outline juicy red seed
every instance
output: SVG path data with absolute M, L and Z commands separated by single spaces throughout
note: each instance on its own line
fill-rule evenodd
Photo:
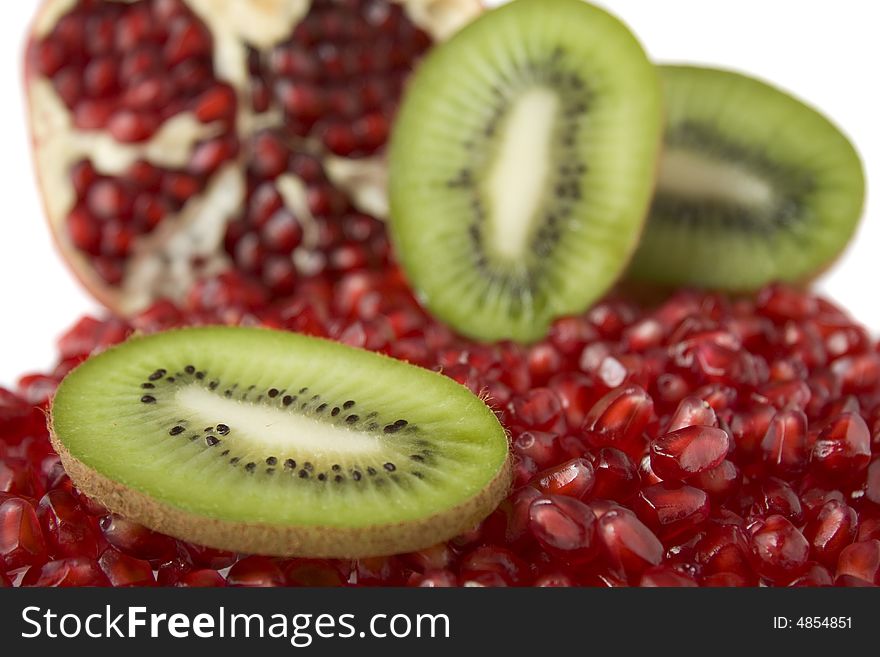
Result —
M 880 505 L 880 459 L 875 459 L 869 466 L 867 474 L 866 495 L 867 499 L 875 504 Z
M 667 565 L 662 565 L 648 569 L 642 576 L 639 582 L 639 587 L 695 587 L 699 586 L 696 580 L 691 576 L 681 572 Z
M 460 565 L 460 576 L 462 580 L 479 580 L 480 575 L 487 574 L 496 576 L 508 585 L 514 585 L 522 583 L 528 571 L 528 567 L 515 553 L 502 547 L 494 545 L 487 545 L 478 548 L 463 556 Z
M 814 298 L 790 287 L 782 285 L 774 285 L 766 288 L 760 292 L 757 298 L 756 308 L 759 313 L 779 323 L 789 320 L 803 320 L 814 317 L 819 312 L 819 306 Z
M 703 537 L 696 543 L 694 555 L 696 562 L 700 564 L 705 574 L 711 574 L 730 573 L 735 574 L 747 582 L 754 581 L 754 576 L 750 559 L 751 554 L 750 539 L 746 532 L 737 525 L 712 523 L 708 528 Z
M 227 584 L 226 580 L 220 573 L 215 570 L 209 569 L 199 569 L 184 574 L 178 581 L 176 585 L 179 587 L 196 588 L 204 588 L 225 587 Z
M 690 534 L 702 525 L 709 518 L 710 506 L 708 495 L 703 491 L 688 485 L 675 482 L 662 482 L 642 489 L 633 505 L 640 519 L 662 540 L 667 543 L 676 541 Z
M 592 508 L 575 499 L 556 495 L 548 495 L 536 499 L 531 503 L 529 511 L 529 528 L 532 535 L 548 553 L 568 564 L 582 564 L 593 560 L 597 555 L 599 547 L 596 538 L 596 521 Z
M 871 435 L 867 425 L 859 414 L 843 414 L 827 426 L 819 435 L 813 448 L 812 459 L 813 470 L 825 477 L 836 480 L 845 480 L 861 473 L 867 468 L 871 458 Z
M 109 581 L 99 566 L 93 559 L 82 557 L 73 557 L 49 562 L 41 566 L 32 567 L 26 573 L 20 585 L 27 587 L 100 587 L 111 585 Z
M 627 579 L 637 579 L 649 567 L 659 565 L 662 560 L 664 552 L 663 545 L 653 533 L 630 511 L 623 509 L 612 509 L 602 515 L 598 522 L 598 537 L 602 545 L 606 560 L 611 568 Z
M 519 434 L 513 441 L 513 449 L 518 455 L 530 457 L 539 468 L 548 468 L 560 460 L 561 452 L 558 441 L 560 437 L 556 434 L 537 431 L 530 431 Z
M 625 386 L 606 395 L 595 404 L 586 417 L 583 428 L 587 440 L 595 447 L 615 447 L 621 449 L 629 454 L 635 444 L 641 444 L 642 434 L 653 418 L 654 412 L 653 401 L 643 389 L 637 386 Z
M 582 500 L 588 498 L 596 483 L 594 467 L 589 461 L 583 458 L 576 458 L 544 471 L 537 474 L 532 482 L 535 487 L 545 494 L 571 497 Z
M 819 564 L 814 563 L 809 565 L 806 571 L 800 576 L 790 582 L 787 586 L 794 587 L 829 587 L 834 585 L 834 581 L 831 574 L 827 568 Z
M 742 453 L 743 457 L 748 458 L 758 453 L 763 439 L 776 415 L 776 411 L 772 407 L 764 405 L 759 405 L 746 410 L 740 413 L 735 413 L 730 424 L 732 436 L 738 453 Z
M 22 567 L 43 564 L 48 558 L 47 549 L 38 518 L 33 507 L 22 498 L 10 497 L 3 501 L 0 497 L 0 559 L 1 571 L 11 571 Z
M 432 570 L 421 574 L 414 574 L 408 582 L 408 586 L 414 587 L 435 588 L 443 588 L 456 587 L 459 583 L 455 574 L 447 570 Z
M 515 397 L 509 406 L 509 410 L 513 418 L 514 422 L 526 428 L 542 431 L 551 430 L 561 417 L 562 410 L 559 398 L 553 391 L 547 388 L 536 388 L 523 395 Z
M 52 557 L 82 557 L 96 558 L 100 552 L 99 545 L 99 535 L 94 519 L 85 513 L 71 494 L 60 489 L 48 492 L 40 501 L 37 512 Z
M 806 415 L 800 410 L 788 410 L 777 413 L 768 428 L 760 444 L 760 449 L 763 460 L 771 473 L 784 477 L 801 473 L 807 468 L 809 458 L 808 435 L 808 421 Z
M 840 577 L 846 575 L 858 578 L 874 584 L 880 584 L 880 540 L 868 540 L 850 544 L 841 551 L 837 564 L 836 576 Z
M 807 524 L 803 531 L 811 546 L 811 556 L 820 563 L 830 568 L 834 568 L 842 550 L 856 539 L 858 528 L 858 518 L 855 510 L 843 502 L 832 499 L 825 503 L 818 513 L 816 517 Z
M 799 525 L 803 522 L 804 516 L 803 509 L 800 500 L 795 492 L 787 482 L 777 478 L 769 477 L 763 480 L 754 482 L 749 491 L 745 492 L 744 496 L 745 502 L 750 502 L 751 506 L 748 510 L 750 515 L 758 517 L 767 517 L 771 515 L 781 515 L 795 524 Z
M 680 480 L 709 471 L 719 466 L 726 457 L 730 446 L 729 437 L 726 431 L 714 427 L 702 426 L 691 426 L 663 435 L 651 443 L 651 468 L 661 479 Z
M 243 559 L 234 564 L 227 575 L 227 582 L 230 587 L 280 587 L 286 584 L 284 574 L 275 562 L 269 558 L 257 556 L 251 556 Z
M 638 469 L 629 457 L 623 452 L 614 448 L 602 448 L 593 456 L 592 461 L 595 477 L 595 483 L 592 493 L 593 498 L 614 500 L 623 502 L 632 498 L 637 494 L 640 481 Z
M 98 560 L 99 566 L 113 586 L 117 587 L 148 586 L 155 585 L 156 581 L 150 563 L 121 553 L 112 548 L 107 548 Z
M 675 412 L 670 419 L 666 431 L 667 433 L 676 431 L 697 425 L 701 426 L 716 427 L 718 426 L 717 416 L 713 408 L 705 401 L 696 397 L 689 396 L 682 399 Z
M 714 503 L 724 503 L 739 491 L 743 478 L 741 470 L 731 461 L 725 460 L 717 467 L 687 479 L 687 483 L 705 491 Z
M 750 531 L 751 535 L 750 542 L 754 565 L 760 575 L 774 583 L 785 584 L 800 575 L 807 569 L 810 550 L 810 545 L 801 532 L 785 517 L 778 515 L 772 515 L 764 520 L 757 521 Z
M 840 377 L 842 384 L 842 394 L 857 394 L 864 393 L 876 388 L 880 383 L 880 353 L 869 352 L 861 355 L 838 359 L 831 366 L 831 370 Z
M 147 560 L 167 560 L 172 558 L 177 552 L 176 542 L 172 538 L 152 531 L 141 525 L 117 516 L 105 516 L 100 521 L 100 527 L 104 536 L 109 543 L 122 552 L 137 558 Z

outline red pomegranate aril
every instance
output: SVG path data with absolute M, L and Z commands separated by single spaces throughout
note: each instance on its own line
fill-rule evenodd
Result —
M 741 471 L 734 462 L 725 459 L 719 466 L 687 479 L 686 482 L 706 492 L 714 504 L 723 504 L 739 491 L 743 480 L 743 476 Z
M 505 548 L 495 545 L 488 545 L 479 547 L 462 557 L 460 565 L 460 577 L 463 582 L 467 580 L 480 582 L 480 576 L 486 574 L 498 577 L 508 585 L 522 584 L 528 572 L 528 565 L 513 552 Z
M 790 587 L 829 587 L 834 586 L 834 580 L 828 569 L 822 565 L 813 563 L 807 569 L 802 575 L 791 581 L 788 585 Z
M 640 386 L 625 386 L 607 394 L 595 404 L 588 414 L 582 428 L 586 438 L 591 445 L 598 448 L 605 447 L 614 447 L 628 453 L 641 451 L 642 434 L 654 417 L 653 401 Z
M 730 426 L 731 431 L 738 458 L 741 453 L 743 458 L 748 459 L 759 453 L 761 443 L 767 432 L 771 423 L 776 416 L 776 411 L 771 406 L 761 404 L 740 412 L 734 413 Z
M 812 458 L 812 471 L 831 480 L 846 480 L 858 476 L 868 467 L 871 457 L 871 435 L 866 423 L 859 414 L 843 414 L 823 429 L 813 447 Z
M 109 580 L 95 561 L 91 558 L 79 557 L 73 557 L 48 562 L 40 566 L 34 566 L 27 571 L 22 579 L 21 586 L 26 587 L 99 587 L 110 586 Z
M 557 395 L 551 390 L 547 388 L 536 388 L 523 395 L 516 396 L 510 404 L 509 409 L 513 422 L 525 428 L 543 431 L 552 430 L 561 417 L 562 412 L 561 403 Z
M 99 566 L 114 587 L 131 587 L 154 586 L 156 582 L 150 563 L 121 553 L 111 547 L 103 552 L 98 561 Z
M 460 584 L 455 574 L 447 570 L 431 570 L 421 574 L 414 574 L 409 580 L 407 585 L 411 587 L 434 588 L 445 588 L 456 587 Z
M 770 404 L 779 409 L 795 408 L 799 409 L 803 409 L 807 408 L 812 396 L 809 386 L 803 381 L 784 381 L 769 383 L 759 388 L 758 394 L 767 400 Z
M 234 91 L 229 86 L 214 86 L 207 90 L 198 98 L 194 110 L 195 117 L 203 123 L 229 119 L 234 115 L 237 102 Z
M 531 483 L 544 494 L 551 495 L 567 496 L 582 500 L 588 498 L 594 487 L 596 482 L 594 467 L 589 461 L 583 458 L 575 458 L 537 474 Z
M 642 489 L 633 505 L 640 519 L 663 541 L 668 544 L 685 538 L 696 530 L 708 519 L 710 511 L 710 501 L 705 491 L 677 482 L 662 482 Z
M 788 483 L 775 477 L 769 477 L 762 480 L 753 482 L 749 490 L 744 492 L 743 498 L 747 501 L 751 500 L 751 506 L 747 511 L 752 516 L 759 517 L 767 517 L 771 515 L 780 515 L 797 525 L 802 524 L 804 517 L 803 507 L 797 495 Z
M 0 570 L 0 588 L 9 588 L 13 586 L 12 581 Z
M 227 584 L 232 587 L 280 587 L 285 586 L 286 580 L 283 573 L 275 562 L 267 557 L 255 556 L 249 556 L 235 563 L 231 568 L 227 576 Z
M 847 575 L 841 575 L 835 578 L 834 586 L 841 587 L 877 587 L 878 585 L 872 582 L 867 581 L 855 576 Z
M 643 574 L 639 582 L 639 587 L 660 587 L 664 588 L 679 587 L 698 587 L 699 585 L 694 578 L 667 565 L 661 565 L 649 569 Z
M 808 430 L 808 420 L 803 411 L 797 409 L 778 412 L 770 424 L 760 444 L 760 449 L 763 460 L 770 473 L 783 477 L 796 475 L 804 471 L 807 467 L 809 459 Z
M 0 493 L 7 493 L 29 497 L 37 497 L 40 491 L 32 467 L 26 460 L 8 457 L 0 460 Z
M 735 574 L 747 583 L 755 583 L 755 576 L 751 566 L 750 557 L 750 539 L 746 532 L 738 526 L 730 524 L 722 524 L 714 521 L 708 525 L 704 535 L 696 544 L 694 558 L 701 567 L 704 574 L 711 574 L 730 573 Z
M 548 495 L 536 499 L 531 503 L 529 511 L 529 528 L 531 533 L 542 547 L 550 554 L 567 564 L 582 564 L 593 560 L 597 555 L 599 546 L 596 537 L 596 519 L 590 507 L 573 498 L 556 495 Z
M 167 560 L 173 558 L 177 551 L 176 542 L 170 537 L 150 530 L 136 523 L 115 515 L 108 515 L 100 519 L 100 527 L 104 536 L 110 544 L 124 553 L 140 559 L 149 560 Z
M 690 426 L 665 434 L 651 443 L 651 466 L 654 473 L 664 480 L 681 480 L 709 471 L 719 466 L 726 457 L 730 446 L 729 437 L 726 431 L 711 426 Z
M 200 569 L 183 574 L 175 585 L 179 587 L 190 588 L 209 588 L 226 587 L 227 583 L 225 578 L 221 574 L 215 570 L 209 569 Z
M 124 143 L 133 143 L 142 142 L 150 138 L 156 131 L 159 126 L 159 119 L 154 113 L 147 111 L 136 111 L 128 109 L 120 109 L 112 114 L 107 123 L 107 130 L 117 140 Z
M 351 576 L 351 581 L 360 586 L 399 586 L 405 584 L 405 565 L 400 557 L 396 556 L 386 557 L 366 558 L 357 560 L 354 564 Z
M 759 294 L 756 301 L 756 311 L 776 322 L 782 323 L 791 320 L 803 320 L 811 318 L 817 315 L 820 310 L 816 299 L 793 288 L 782 285 L 772 285 L 762 290 Z
M 865 354 L 837 359 L 831 366 L 831 370 L 841 378 L 843 394 L 861 394 L 877 388 L 880 383 L 880 353 L 870 352 Z
M 101 233 L 100 226 L 85 207 L 77 206 L 69 215 L 67 221 L 67 230 L 71 243 L 80 251 L 93 255 L 101 254 Z
M 758 520 L 750 530 L 750 542 L 754 566 L 761 576 L 777 584 L 786 584 L 803 573 L 807 569 L 810 550 L 809 542 L 788 519 L 780 515 L 772 515 L 763 520 Z
M 592 493 L 592 497 L 623 502 L 629 500 L 636 495 L 639 489 L 640 479 L 637 467 L 625 453 L 615 448 L 601 448 L 592 458 L 595 482 Z
M 717 416 L 713 408 L 705 401 L 696 397 L 688 396 L 681 400 L 676 410 L 670 418 L 666 430 L 667 433 L 677 431 L 695 425 L 714 427 L 718 427 L 718 421 Z
M 855 510 L 843 502 L 831 499 L 824 504 L 814 519 L 807 524 L 803 531 L 811 546 L 811 557 L 821 564 L 834 569 L 841 551 L 855 540 L 858 532 L 858 517 Z
M 37 509 L 37 513 L 52 556 L 56 558 L 65 557 L 81 557 L 96 558 L 100 552 L 99 546 L 100 538 L 95 525 L 95 520 L 84 512 L 71 494 L 62 490 L 55 490 L 47 493 L 41 500 Z
M 659 565 L 663 558 L 664 550 L 662 544 L 649 528 L 644 525 L 632 512 L 621 508 L 613 508 L 602 515 L 598 522 L 598 537 L 602 545 L 606 561 L 613 570 L 629 580 L 637 579 L 649 567 Z
M 22 567 L 43 564 L 48 558 L 46 544 L 39 521 L 33 507 L 22 498 L 10 497 L 4 500 L 0 496 L 0 567 L 0 571 L 11 571 Z
M 558 441 L 559 435 L 538 431 L 527 431 L 519 434 L 513 441 L 512 445 L 514 452 L 522 456 L 529 456 L 539 468 L 547 468 L 559 462 L 561 454 Z
M 568 427 L 572 430 L 578 430 L 582 425 L 587 415 L 597 398 L 595 387 L 591 379 L 586 375 L 574 372 L 563 372 L 552 377 L 547 385 L 552 390 L 558 394 Z
M 880 505 L 880 459 L 875 459 L 870 465 L 867 472 L 865 495 L 867 499 L 877 505 Z
M 595 341 L 598 337 L 596 330 L 585 318 L 577 317 L 567 317 L 556 321 L 550 331 L 548 339 L 565 358 L 572 358 L 580 355 L 586 345 Z
M 854 543 L 845 547 L 840 553 L 837 564 L 836 577 L 847 575 L 858 578 L 875 584 L 880 584 L 880 540 L 868 540 Z

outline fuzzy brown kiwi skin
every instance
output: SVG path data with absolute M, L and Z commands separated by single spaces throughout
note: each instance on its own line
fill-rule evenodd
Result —
M 493 511 L 509 492 L 512 481 L 512 466 L 509 452 L 496 477 L 475 497 L 458 506 L 439 514 L 415 521 L 358 528 L 345 528 L 329 526 L 287 526 L 262 523 L 240 523 L 208 518 L 168 505 L 106 477 L 74 457 L 56 435 L 50 419 L 50 439 L 66 471 L 77 488 L 106 507 L 110 511 L 175 538 L 222 550 L 282 557 L 343 558 L 351 559 L 384 556 L 420 550 L 450 539 L 472 528 Z

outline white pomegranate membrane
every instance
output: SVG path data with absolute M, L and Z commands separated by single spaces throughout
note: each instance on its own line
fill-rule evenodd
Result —
M 280 0 L 256 3 L 240 0 L 45 0 L 35 22 L 27 56 L 27 83 L 37 167 L 50 223 L 64 257 L 91 291 L 109 306 L 125 313 L 141 310 L 157 297 L 181 298 L 197 280 L 231 270 L 262 289 L 267 297 L 290 294 L 297 279 L 321 273 L 382 266 L 388 254 L 381 223 L 366 213 L 384 213 L 384 147 L 406 76 L 435 38 L 444 38 L 480 10 L 475 0 Z

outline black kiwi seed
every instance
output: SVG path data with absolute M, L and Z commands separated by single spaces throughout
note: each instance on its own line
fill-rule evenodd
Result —
M 297 464 L 295 460 L 289 458 L 288 460 L 287 458 L 284 464 L 284 468 L 292 470 L 295 469 Z
M 273 475 L 275 472 L 275 468 L 267 468 L 265 472 L 266 472 L 267 475 Z
M 338 416 L 341 411 L 342 410 L 338 407 L 334 407 L 331 411 L 331 416 L 335 417 Z
M 308 387 L 304 387 L 299 390 L 299 394 L 304 394 L 309 391 Z
M 356 481 L 360 481 L 362 477 L 362 475 L 359 470 L 356 470 L 352 471 L 352 478 Z
M 353 424 L 359 421 L 359 417 L 360 416 L 352 414 L 354 415 L 350 415 L 345 418 L 345 422 L 349 424 Z
M 279 392 L 276 388 L 270 388 L 267 392 L 267 393 L 270 398 L 274 398 L 278 396 Z
M 311 472 L 314 470 L 314 465 L 310 462 L 304 462 L 303 467 L 306 471 Z
M 305 479 L 309 477 L 309 473 L 304 469 L 301 469 L 298 474 L 298 475 L 301 479 Z
M 229 462 L 230 464 L 235 465 L 241 460 L 240 457 L 233 457 Z
M 344 477 L 340 475 L 336 475 L 334 478 L 334 480 L 336 483 L 340 483 L 344 481 Z
M 246 464 L 245 469 L 249 472 L 254 472 L 256 468 L 256 463 L 254 462 L 250 462 Z
M 209 433 L 214 431 L 214 427 L 212 426 L 208 426 L 210 427 L 206 427 L 204 430 L 205 433 Z
M 205 372 L 199 371 L 200 372 L 196 372 L 195 377 L 198 380 L 203 380 L 205 377 Z
M 344 402 L 343 407 L 341 407 L 345 410 L 348 410 L 355 406 L 356 402 L 351 400 L 347 400 L 349 401 Z
M 277 464 L 278 460 L 275 456 L 271 456 L 266 459 L 266 464 L 270 466 L 274 466 Z
M 231 451 L 227 449 L 227 450 L 222 451 L 220 454 L 220 456 L 227 456 L 230 452 Z
M 393 472 L 396 470 L 396 466 L 392 463 L 388 462 L 383 465 L 383 466 L 385 470 L 389 472 Z
M 326 474 L 324 473 L 320 473 L 319 475 L 318 473 L 317 479 L 320 481 L 325 481 L 326 479 Z
M 289 395 L 285 395 L 282 400 L 282 404 L 285 406 L 289 406 L 295 401 L 295 397 Z
M 173 383 L 177 380 L 173 377 L 167 377 L 166 380 L 169 383 Z
M 409 456 L 411 460 L 419 462 L 423 462 L 425 460 L 423 456 L 418 454 L 413 454 Z
M 230 428 L 226 425 L 221 423 L 216 426 L 216 430 L 218 434 L 223 435 L 228 435 L 230 431 Z
M 141 397 L 141 402 L 147 404 L 151 404 L 156 402 L 156 398 L 151 395 L 145 395 Z
M 155 385 L 151 383 L 143 383 L 141 386 L 142 389 L 155 389 Z
M 167 373 L 167 371 L 163 369 L 157 370 L 148 377 L 148 381 L 156 381 L 164 377 Z
M 328 405 L 327 403 L 322 403 L 315 409 L 317 413 L 322 413 L 327 409 Z
M 169 430 L 169 435 L 173 436 L 177 436 L 185 431 L 185 427 L 179 425 L 174 427 Z
M 367 470 L 368 475 L 373 476 L 374 476 L 378 473 L 377 472 L 373 467 L 368 467 Z
M 184 369 L 185 373 L 191 375 L 195 373 L 196 369 L 193 365 L 187 365 Z
M 210 447 L 216 446 L 216 445 L 220 443 L 220 440 L 214 436 L 207 436 L 205 440 L 206 444 Z
M 208 386 L 210 390 L 216 390 L 219 385 L 220 382 L 216 380 L 210 382 Z
M 337 472 L 341 471 L 341 466 L 338 464 L 334 464 L 331 468 L 332 471 Z

